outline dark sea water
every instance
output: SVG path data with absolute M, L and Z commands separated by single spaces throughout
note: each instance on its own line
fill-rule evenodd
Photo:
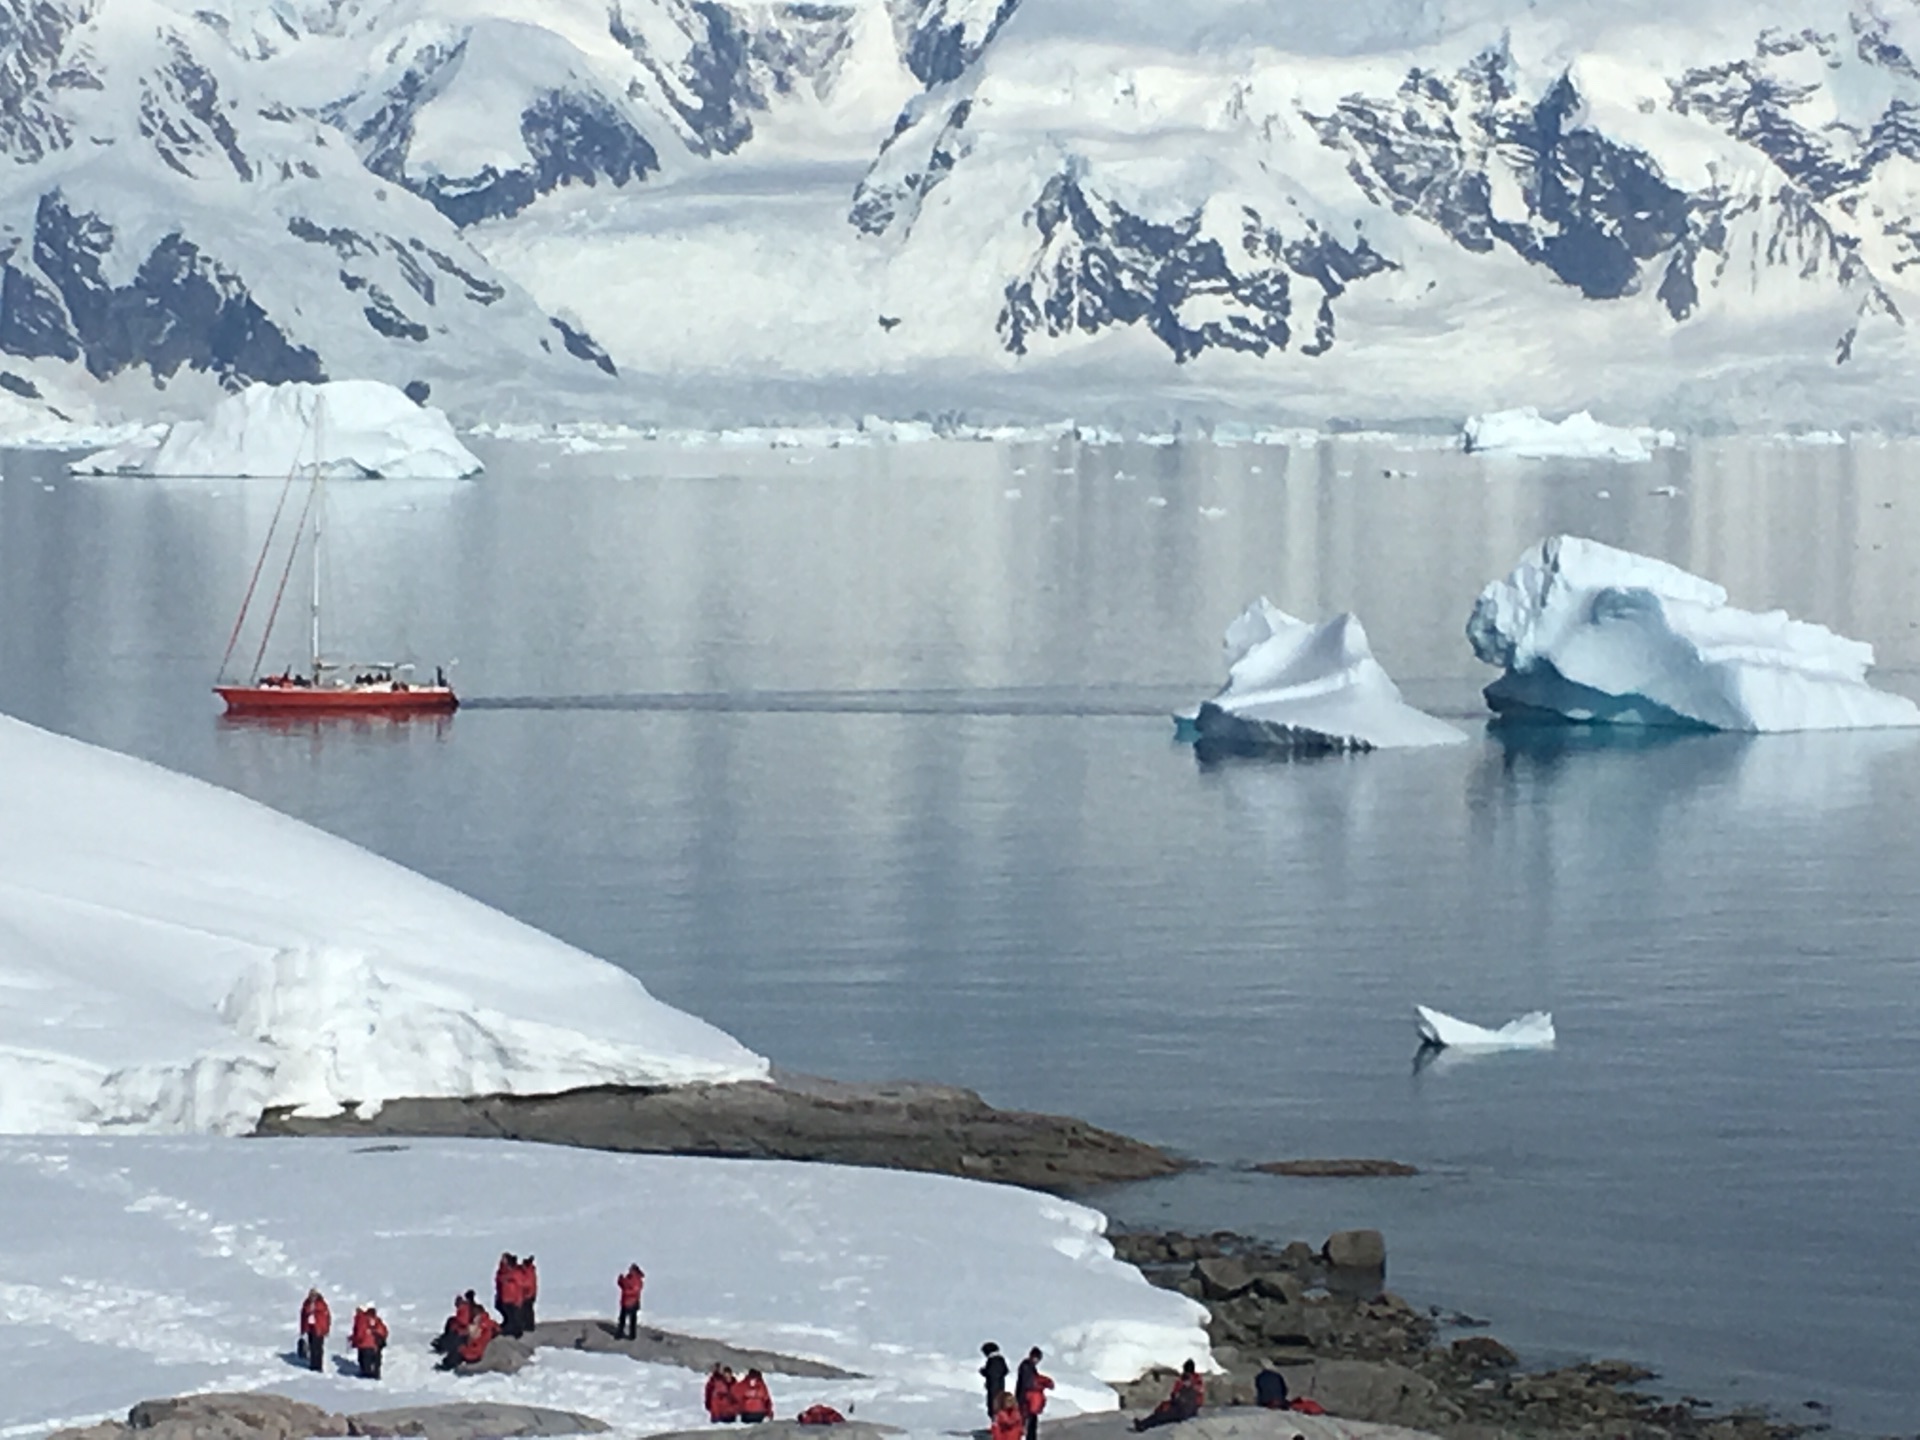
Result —
M 1375 446 L 1077 448 L 1069 444 L 806 451 L 498 448 L 475 484 L 334 484 L 330 589 L 340 645 L 367 658 L 450 659 L 468 706 L 449 721 L 272 728 L 223 722 L 207 689 L 279 488 L 275 482 L 67 481 L 46 458 L 6 456 L 0 487 L 0 710 L 207 777 L 338 832 L 609 958 L 792 1070 L 966 1083 L 999 1104 L 1066 1111 L 1180 1149 L 1204 1168 L 1098 1198 L 1121 1221 L 1308 1237 L 1363 1223 L 1387 1231 L 1394 1289 L 1484 1317 L 1534 1360 L 1617 1353 L 1657 1366 L 1674 1392 L 1831 1407 L 1842 1431 L 1920 1429 L 1920 1264 L 1913 1197 L 1920 1186 L 1920 735 L 1652 736 L 1610 745 L 1575 733 L 1488 735 L 1462 626 L 1475 592 L 1543 534 L 1568 529 L 1694 567 L 1753 608 L 1778 606 L 1876 643 L 1890 687 L 1920 694 L 1920 509 L 1911 450 L 1721 444 L 1635 466 L 1503 463 Z M 1472 732 L 1466 747 L 1294 764 L 1198 764 L 1165 715 L 1218 686 L 1220 629 L 1255 594 L 1311 617 L 1353 607 L 1409 696 Z M 1551 1008 L 1557 1049 L 1413 1068 L 1415 1001 L 1490 1023 Z M 1421 1166 L 1415 1180 L 1311 1183 L 1247 1173 L 1248 1162 L 1304 1156 L 1385 1156 Z

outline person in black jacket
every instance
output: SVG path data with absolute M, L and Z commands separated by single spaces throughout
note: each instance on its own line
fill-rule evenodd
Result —
M 1005 1393 L 1009 1366 L 995 1342 L 987 1342 L 981 1346 L 985 1361 L 979 1372 L 985 1381 L 985 1395 L 987 1412 L 990 1418 L 998 1407 L 1000 1396 Z
M 1255 1378 L 1255 1401 L 1258 1406 L 1268 1409 L 1286 1410 L 1289 1403 L 1289 1390 L 1286 1379 L 1270 1362 L 1258 1372 Z

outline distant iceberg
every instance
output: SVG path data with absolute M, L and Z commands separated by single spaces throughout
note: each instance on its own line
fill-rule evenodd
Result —
M 1553 1047 L 1556 1038 L 1551 1013 L 1531 1012 L 1508 1022 L 1497 1029 L 1489 1029 L 1421 1005 L 1416 1005 L 1418 1029 L 1424 1044 L 1462 1050 L 1544 1049 Z
M 1756 613 L 1730 606 L 1722 587 L 1672 565 L 1577 537 L 1555 535 L 1527 553 L 1508 577 L 1485 587 L 1465 627 L 1476 656 L 1504 673 L 1483 691 L 1490 706 L 1502 715 L 1619 724 L 1666 725 L 1748 732 L 1920 726 L 1920 708 L 1904 697 L 1876 690 L 1864 679 L 1873 662 L 1873 647 L 1779 612 Z
M 1471 453 L 1503 454 L 1525 459 L 1554 458 L 1587 458 L 1631 462 L 1650 461 L 1652 453 L 1637 431 L 1604 424 L 1583 410 L 1557 422 L 1544 418 L 1535 407 L 1524 407 L 1475 416 L 1466 421 L 1462 432 L 1463 448 Z
M 253 385 L 217 403 L 204 421 L 179 421 L 166 431 L 90 455 L 72 464 L 73 473 L 197 477 L 283 477 L 300 467 L 316 464 L 328 476 L 455 480 L 478 473 L 483 465 L 459 440 L 443 411 L 419 405 L 397 388 L 375 381 L 339 381 L 320 384 Z
M 1463 743 L 1464 733 L 1404 703 L 1398 688 L 1373 656 L 1363 626 L 1348 612 L 1317 625 L 1291 617 L 1262 596 L 1231 624 L 1224 639 L 1230 665 L 1226 688 L 1200 707 L 1189 728 L 1193 738 L 1234 749 L 1302 753 L 1362 751 Z

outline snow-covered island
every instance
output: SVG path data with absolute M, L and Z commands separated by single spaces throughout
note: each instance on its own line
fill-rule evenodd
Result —
M 1229 666 L 1229 681 L 1217 695 L 1201 705 L 1190 726 L 1200 740 L 1232 748 L 1298 754 L 1416 747 L 1464 743 L 1461 731 L 1407 704 L 1393 681 L 1373 655 L 1364 629 L 1356 616 L 1346 612 L 1318 625 L 1296 619 L 1261 596 L 1231 623 L 1223 639 Z
M 1723 587 L 1669 564 L 1575 536 L 1550 536 L 1524 555 L 1510 574 L 1483 589 L 1466 624 L 1475 656 L 1503 672 L 1484 692 L 1489 705 L 1503 716 L 1754 732 L 1920 726 L 1920 707 L 1904 697 L 1875 689 L 1865 679 L 1874 659 L 1872 646 L 1777 611 L 1758 613 L 1732 606 Z
M 1531 406 L 1473 416 L 1462 426 L 1462 446 L 1467 452 L 1510 456 L 1523 459 L 1568 458 L 1637 462 L 1651 460 L 1651 451 L 1639 432 L 1603 423 L 1586 411 L 1576 412 L 1557 422 L 1546 418 Z
M 254 384 L 217 402 L 204 420 L 178 421 L 161 434 L 144 436 L 76 460 L 69 468 L 76 474 L 190 477 L 284 477 L 298 469 L 313 468 L 328 476 L 409 479 L 456 479 L 478 474 L 483 464 L 460 441 L 445 414 L 382 382 L 360 380 L 319 383 Z

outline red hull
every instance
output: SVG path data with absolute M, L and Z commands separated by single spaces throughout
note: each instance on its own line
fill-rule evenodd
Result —
M 273 685 L 234 685 L 213 687 L 226 703 L 228 714 L 291 716 L 365 715 L 397 716 L 453 712 L 459 703 L 451 688 L 442 686 L 413 686 L 402 689 L 380 686 L 353 687 Z

